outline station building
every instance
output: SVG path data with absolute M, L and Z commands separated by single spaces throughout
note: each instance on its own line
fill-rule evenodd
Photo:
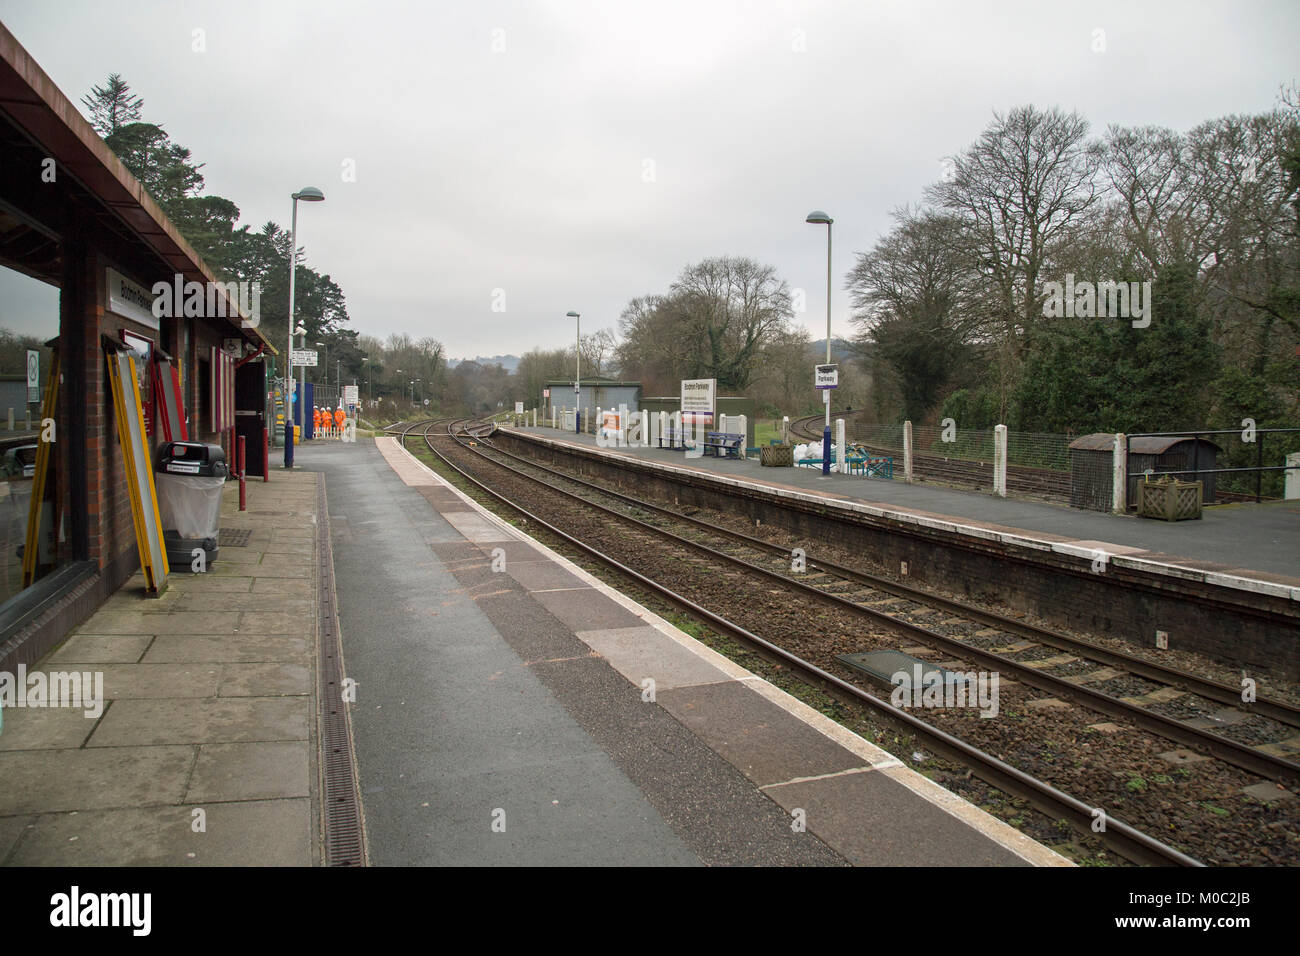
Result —
M 226 291 L 219 306 L 199 316 L 154 318 L 152 289 L 157 282 L 216 282 L 214 275 L 146 191 L 4 25 L 0 28 L 0 266 L 57 291 L 57 314 L 49 315 L 41 350 L 41 399 L 50 385 L 49 370 L 57 360 L 56 428 L 50 463 L 52 530 L 34 580 L 26 586 L 18 572 L 31 496 L 23 497 L 20 479 L 10 479 L 1 513 L 0 671 L 39 660 L 140 567 L 123 457 L 107 375 L 106 349 L 129 346 L 140 358 L 142 404 L 152 402 L 146 355 L 159 348 L 178 370 L 189 439 L 222 444 L 232 462 L 236 417 L 244 410 L 250 426 L 261 427 L 265 406 L 264 364 L 257 356 L 277 353 L 256 327 L 242 319 Z M 248 446 L 250 474 L 263 473 L 260 440 Z M 13 303 L 0 303 L 0 326 L 23 310 Z M 157 447 L 156 427 L 149 439 Z

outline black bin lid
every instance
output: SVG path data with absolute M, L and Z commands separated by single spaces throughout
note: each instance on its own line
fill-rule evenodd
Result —
M 227 473 L 225 453 L 220 445 L 197 442 L 174 441 L 161 443 L 155 456 L 155 471 L 174 474 L 183 474 L 213 477 L 225 477 Z

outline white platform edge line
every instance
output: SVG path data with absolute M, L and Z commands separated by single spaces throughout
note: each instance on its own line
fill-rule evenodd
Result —
M 776 494 L 815 504 L 828 504 L 842 509 L 977 538 L 1090 558 L 1095 556 L 1096 549 L 1079 549 L 1089 551 L 1085 556 L 1072 554 L 1070 542 L 1056 542 L 1035 538 L 1025 533 L 1000 532 L 903 511 L 896 511 L 885 505 L 849 501 L 755 483 L 723 475 L 703 472 L 719 483 Z M 1291 587 L 1244 576 L 1209 572 L 1186 566 L 1129 557 L 1106 549 L 1107 556 L 1113 563 L 1130 566 L 1135 570 L 1257 593 L 1261 593 L 1300 601 L 1300 587 Z M 609 455 L 610 451 L 529 432 L 519 432 L 503 426 L 502 431 L 524 435 L 537 441 Z M 683 475 L 700 475 L 700 471 L 682 468 L 628 455 L 620 455 L 653 468 Z
M 760 694 L 790 714 L 866 761 L 872 768 L 885 773 L 914 793 L 978 832 L 1021 859 L 1035 866 L 1074 866 L 1071 861 L 901 763 L 898 758 L 696 640 L 672 624 L 495 515 L 436 473 L 390 436 L 376 437 L 376 443 L 386 438 L 412 462 L 462 499 L 489 520 L 497 523 L 512 535 L 550 558 L 683 647 Z

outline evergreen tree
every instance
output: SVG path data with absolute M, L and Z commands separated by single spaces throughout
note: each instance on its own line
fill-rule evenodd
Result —
M 129 86 L 118 73 L 114 73 L 109 76 L 105 85 L 92 87 L 91 93 L 83 97 L 82 102 L 89 112 L 92 125 L 100 135 L 106 139 L 119 131 L 122 127 L 141 120 L 143 102 L 141 97 L 132 93 Z

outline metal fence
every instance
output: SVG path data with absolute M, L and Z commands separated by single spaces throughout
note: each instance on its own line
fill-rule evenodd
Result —
M 994 434 L 992 430 L 961 429 L 946 429 L 934 426 L 913 426 L 913 450 L 915 454 L 992 464 L 994 458 Z M 1070 470 L 1069 445 L 1074 436 L 1010 431 L 1008 435 L 1008 464 L 1066 472 Z M 902 453 L 904 425 L 852 424 L 850 439 L 869 446 Z
M 1214 442 L 1218 447 L 1216 468 L 1198 468 L 1160 469 L 1190 480 L 1211 476 L 1216 497 L 1232 499 L 1253 498 L 1258 502 L 1266 498 L 1283 498 L 1288 455 L 1300 452 L 1300 428 L 1252 428 L 1131 434 L 1126 438 L 1178 438 L 1201 439 Z M 1143 472 L 1130 470 L 1129 479 L 1142 477 Z

